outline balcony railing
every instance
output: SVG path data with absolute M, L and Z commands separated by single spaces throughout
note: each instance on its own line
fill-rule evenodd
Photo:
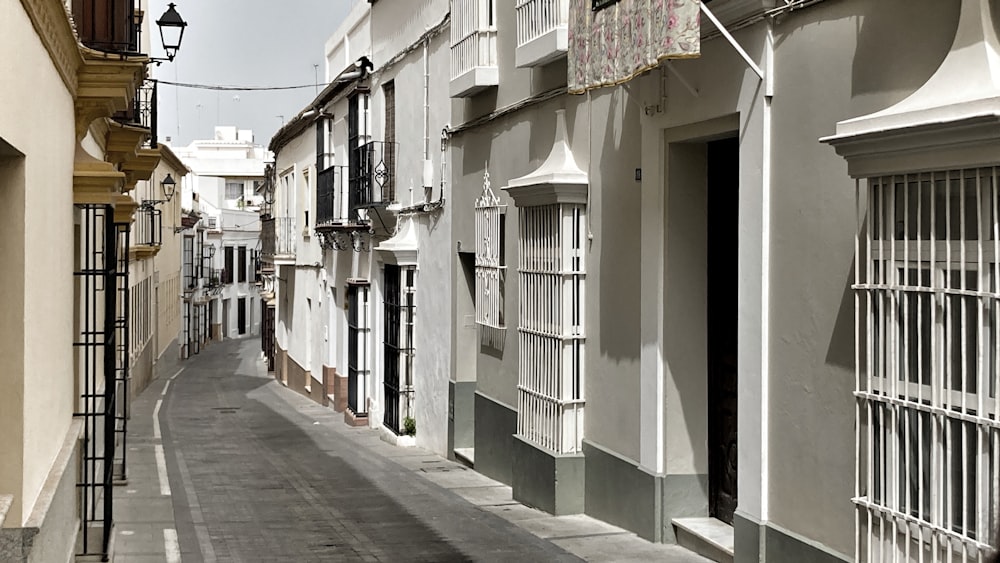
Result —
M 542 65 L 565 55 L 568 49 L 568 16 L 569 0 L 519 0 L 516 9 L 517 33 L 516 66 L 521 67 Z
M 351 158 L 348 206 L 351 213 L 359 209 L 394 202 L 396 185 L 395 163 L 398 144 L 378 141 L 371 141 L 357 148 Z
M 133 234 L 132 238 L 133 244 L 157 247 L 161 246 L 162 242 L 162 211 L 156 208 L 152 205 L 142 205 L 137 210 L 133 227 Z
M 225 271 L 223 269 L 213 268 L 208 268 L 205 270 L 204 287 L 207 289 L 212 289 L 222 287 L 225 275 Z
M 157 80 L 147 80 L 137 89 L 130 108 L 115 115 L 115 119 L 120 123 L 147 129 L 151 133 L 145 146 L 155 149 L 157 145 Z
M 100 51 L 126 55 L 139 55 L 142 17 L 138 0 L 72 0 L 72 14 L 80 40 L 86 47 Z
M 357 220 L 357 214 L 351 211 L 347 187 L 347 166 L 336 165 L 328 167 L 320 172 L 317 177 L 317 194 L 316 227 L 331 225 L 348 224 Z
M 499 74 L 497 64 L 497 32 L 495 20 L 495 0 L 454 0 L 452 6 L 451 43 L 451 83 L 450 92 L 452 97 L 461 97 L 473 94 L 484 88 L 499 85 Z
M 261 255 L 266 260 L 272 260 L 286 258 L 293 258 L 295 254 L 295 231 L 294 218 L 288 217 L 262 218 L 261 233 Z

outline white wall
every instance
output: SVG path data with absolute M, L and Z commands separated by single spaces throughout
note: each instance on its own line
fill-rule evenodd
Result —
M 0 450 L 0 493 L 14 494 L 14 503 L 6 525 L 21 526 L 32 509 L 71 424 L 74 407 L 73 321 L 74 295 L 71 266 L 74 262 L 74 225 L 72 199 L 75 122 L 73 100 L 20 3 L 7 2 L 0 22 L 0 52 L 18 54 L 1 58 L 0 69 L 4 77 L 12 77 L 0 91 L 0 138 L 26 156 L 20 163 L 8 162 L 3 189 L 7 200 L 2 222 L 4 255 L 8 260 L 3 308 L 12 320 L 0 332 L 0 349 L 8 366 L 0 376 Z

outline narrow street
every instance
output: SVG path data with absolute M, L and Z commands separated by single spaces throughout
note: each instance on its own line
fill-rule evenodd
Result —
M 625 531 L 583 516 L 553 517 L 512 501 L 509 488 L 462 466 L 419 449 L 396 448 L 380 440 L 376 431 L 347 427 L 338 413 L 313 403 L 282 386 L 262 371 L 256 338 L 214 344 L 197 357 L 182 363 L 166 361 L 158 379 L 135 401 L 130 432 L 129 484 L 116 491 L 115 561 L 437 561 L 539 561 L 622 560 L 704 561 L 676 546 L 650 544 Z

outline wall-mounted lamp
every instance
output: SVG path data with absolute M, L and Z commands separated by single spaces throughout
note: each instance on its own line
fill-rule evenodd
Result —
M 161 182 L 161 188 L 167 203 L 172 199 L 176 189 L 176 181 L 172 177 L 169 172 Z
M 167 11 L 155 22 L 160 30 L 162 46 L 167 56 L 167 59 L 151 58 L 150 60 L 154 61 L 158 64 L 164 61 L 172 61 L 180 47 L 185 29 L 187 24 L 175 9 L 175 3 L 169 3 Z
M 172 199 L 176 189 L 176 182 L 169 173 L 160 183 L 165 200 L 154 199 L 150 200 L 142 200 L 141 207 L 146 208 L 152 208 L 160 204 L 168 202 Z

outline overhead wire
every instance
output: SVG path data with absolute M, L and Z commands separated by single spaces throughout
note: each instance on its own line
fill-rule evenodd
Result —
M 325 87 L 329 84 L 312 84 L 281 86 L 247 86 L 217 85 L 190 83 L 164 80 L 160 79 L 156 81 L 163 85 L 168 85 L 186 88 L 200 89 L 222 91 L 267 91 L 286 90 L 310 88 Z

